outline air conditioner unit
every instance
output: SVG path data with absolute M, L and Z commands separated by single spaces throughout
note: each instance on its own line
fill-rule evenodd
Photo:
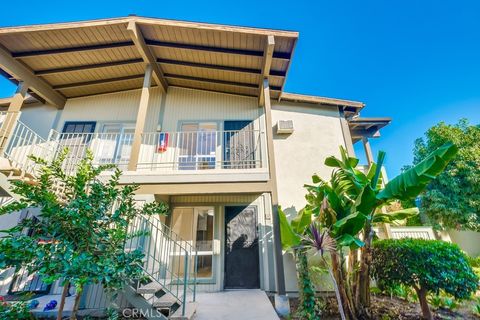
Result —
M 289 134 L 293 133 L 294 129 L 293 120 L 279 120 L 277 123 L 277 128 L 276 133 L 279 134 Z

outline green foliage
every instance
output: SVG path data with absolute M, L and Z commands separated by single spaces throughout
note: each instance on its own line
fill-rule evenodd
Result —
M 475 303 L 472 308 L 472 312 L 476 315 L 480 317 L 480 298 L 477 298 Z
M 380 286 L 391 287 L 401 284 L 433 293 L 437 293 L 442 290 L 458 299 L 466 299 L 477 290 L 479 279 L 474 273 L 466 257 L 456 245 L 441 241 L 416 239 L 403 239 L 399 240 L 382 240 L 375 242 L 373 249 L 372 274 Z
M 428 154 L 428 156 L 413 167 L 407 170 L 387 183 L 384 189 L 377 196 L 378 199 L 393 199 L 406 200 L 415 198 L 431 181 L 443 171 L 450 161 L 454 158 L 458 151 L 457 147 L 451 143 L 445 143 Z
M 41 159 L 33 158 L 41 166 L 35 184 L 19 181 L 14 183 L 13 191 L 21 199 L 0 209 L 0 214 L 5 214 L 23 208 L 39 208 L 40 212 L 36 217 L 30 216 L 20 222 L 18 226 L 6 231 L 7 236 L 0 239 L 0 268 L 25 266 L 29 271 L 38 273 L 47 284 L 61 278 L 75 285 L 80 293 L 86 284 L 101 284 L 109 291 L 119 290 L 127 280 L 141 278 L 143 274 L 141 267 L 143 255 L 138 249 L 128 252 L 124 250 L 124 243 L 135 235 L 128 232 L 129 223 L 139 214 L 166 214 L 168 209 L 164 204 L 148 204 L 138 209 L 134 200 L 135 185 L 119 186 L 121 171 L 111 166 L 94 166 L 92 154 L 79 162 L 74 174 L 68 175 L 63 171 L 63 162 L 68 152 L 64 151 L 50 164 Z M 108 170 L 115 173 L 101 175 Z M 28 233 L 24 230 L 33 231 Z
M 477 276 L 480 278 L 480 256 L 479 256 L 475 258 L 471 257 L 468 257 L 469 262 Z
M 300 304 L 298 309 L 297 314 L 301 319 L 311 320 L 315 320 L 320 319 L 322 311 L 322 306 L 319 301 L 315 296 L 315 288 L 311 280 L 308 263 L 308 259 L 305 250 L 297 250 L 296 254 L 297 256 L 297 265 L 298 279 L 300 299 Z
M 0 303 L 0 319 L 5 320 L 33 320 L 34 318 L 32 314 L 31 314 L 25 301 L 18 301 L 16 302 L 8 303 L 4 302 Z
M 436 227 L 441 228 L 466 229 L 480 232 L 480 125 L 470 125 L 466 119 L 462 119 L 456 125 L 448 125 L 442 122 L 427 131 L 424 138 L 415 140 L 414 157 L 414 166 L 425 159 L 428 154 L 446 142 L 451 141 L 458 147 L 459 151 L 457 155 L 436 180 L 430 183 L 426 191 L 422 194 L 420 209 Z
M 381 289 L 379 288 L 380 291 L 385 294 L 402 299 L 409 302 L 416 302 L 418 301 L 418 297 L 414 289 L 408 286 L 401 284 L 392 285 L 388 286 L 384 284 L 381 284 L 382 288 Z
M 408 219 L 417 214 L 417 209 L 406 209 L 386 214 L 382 213 L 380 209 L 388 205 L 395 200 L 413 199 L 442 171 L 458 150 L 453 144 L 447 143 L 433 152 L 420 163 L 392 180 L 383 187 L 381 174 L 381 170 L 385 155 L 384 151 L 379 153 L 377 163 L 372 164 L 367 173 L 357 169 L 358 159 L 349 156 L 344 148 L 340 147 L 340 159 L 333 156 L 326 159 L 324 164 L 333 168 L 329 181 L 317 175 L 312 175 L 312 184 L 303 186 L 307 189 L 306 199 L 307 205 L 293 222 L 289 223 L 285 215 L 280 211 L 280 225 L 283 248 L 287 249 L 301 245 L 307 223 L 313 220 L 319 225 L 319 229 L 327 230 L 328 235 L 336 245 L 337 255 L 333 260 L 332 266 L 335 270 L 332 274 L 339 288 L 336 293 L 343 296 L 339 302 L 348 317 L 356 317 L 351 313 L 361 310 L 358 316 L 362 318 L 365 314 L 364 306 L 368 305 L 369 283 L 370 246 L 374 235 L 372 228 L 374 223 L 382 223 Z M 361 260 L 352 262 L 353 268 L 348 271 L 338 262 L 338 258 L 343 259 L 343 251 L 345 247 L 354 250 L 362 248 Z M 347 297 L 355 297 L 355 302 Z M 362 293 L 353 292 L 354 288 Z
M 454 298 L 441 292 L 440 293 L 440 294 L 433 295 L 428 298 L 428 301 L 430 305 L 437 309 L 441 308 L 445 309 L 452 310 L 459 308 L 460 305 L 458 301 Z

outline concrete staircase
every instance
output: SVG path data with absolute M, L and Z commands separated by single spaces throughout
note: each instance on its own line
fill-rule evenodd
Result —
M 133 221 L 131 232 L 135 233 L 140 231 L 147 235 L 132 239 L 126 244 L 126 250 L 139 249 L 145 254 L 143 266 L 144 273 L 148 276 L 144 280 L 131 282 L 126 284 L 124 290 L 125 297 L 135 308 L 144 311 L 146 319 L 162 319 L 189 320 L 193 318 L 197 309 L 196 296 L 196 256 L 196 250 L 188 242 L 183 240 L 171 230 L 156 217 L 139 216 Z

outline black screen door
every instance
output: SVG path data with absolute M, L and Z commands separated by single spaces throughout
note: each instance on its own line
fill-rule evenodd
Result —
M 255 168 L 256 163 L 255 148 L 255 137 L 253 127 L 253 122 L 250 120 L 233 120 L 224 122 L 224 163 L 223 167 L 227 169 L 242 169 Z
M 227 206 L 225 209 L 225 221 L 226 225 L 225 232 L 225 242 L 226 246 L 225 251 L 225 282 L 224 287 L 227 289 L 252 289 L 260 287 L 259 266 L 259 249 L 257 227 L 257 208 L 254 206 Z

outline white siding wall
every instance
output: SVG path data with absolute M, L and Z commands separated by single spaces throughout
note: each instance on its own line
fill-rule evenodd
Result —
M 141 90 L 132 90 L 123 92 L 72 99 L 67 100 L 65 107 L 60 117 L 60 120 L 56 129 L 60 131 L 66 121 L 97 121 L 98 123 L 119 122 L 135 122 L 136 120 L 139 102 L 140 100 Z M 162 94 L 158 88 L 152 88 L 151 91 L 147 117 L 145 127 L 145 131 L 155 131 L 158 123 Z M 97 130 L 101 129 L 97 125 Z
M 248 97 L 239 96 L 189 89 L 170 87 L 166 99 L 166 108 L 164 114 L 162 127 L 164 131 L 179 131 L 178 125 L 181 120 L 216 120 L 220 122 L 224 120 L 251 120 L 258 119 L 262 112 L 263 108 L 258 108 L 257 99 Z M 217 130 L 223 130 L 220 126 Z

